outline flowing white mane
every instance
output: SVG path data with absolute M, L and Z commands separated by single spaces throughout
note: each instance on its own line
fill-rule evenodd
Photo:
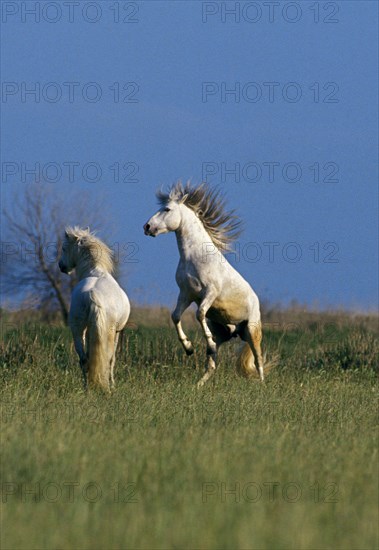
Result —
M 80 261 L 81 267 L 95 268 L 99 268 L 109 273 L 112 273 L 114 269 L 114 262 L 112 250 L 103 242 L 87 229 L 83 229 L 77 226 L 72 227 L 68 226 L 65 230 L 66 234 L 65 239 L 69 245 L 78 244 L 80 243 Z
M 205 182 L 197 187 L 192 187 L 189 181 L 184 185 L 179 181 L 165 193 L 161 191 L 157 192 L 158 201 L 161 206 L 165 206 L 170 201 L 181 202 L 194 211 L 201 221 L 216 247 L 222 252 L 226 252 L 230 250 L 230 244 L 240 235 L 242 222 L 238 217 L 234 215 L 234 210 L 228 211 L 225 208 L 225 199 L 220 189 L 214 188 L 210 188 Z

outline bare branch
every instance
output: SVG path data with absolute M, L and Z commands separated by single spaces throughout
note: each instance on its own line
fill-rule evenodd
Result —
M 34 301 L 47 311 L 59 308 L 63 321 L 67 322 L 70 294 L 75 281 L 73 277 L 62 276 L 57 264 L 64 228 L 69 223 L 101 227 L 100 206 L 96 200 L 82 193 L 79 197 L 45 184 L 33 184 L 27 186 L 23 193 L 15 194 L 11 204 L 6 206 L 3 211 L 3 219 L 6 223 L 5 231 L 7 238 L 2 243 L 2 258 L 1 262 L 2 290 L 7 297 L 18 303 L 27 297 L 29 302 Z M 69 211 L 69 220 L 64 216 Z M 33 294 L 37 300 L 30 300 Z M 55 248 L 56 254 L 51 253 Z

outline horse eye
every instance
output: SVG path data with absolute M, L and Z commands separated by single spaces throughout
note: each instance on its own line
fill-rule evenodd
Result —
M 170 208 L 166 207 L 165 209 L 164 207 L 164 212 L 169 212 L 172 210 Z

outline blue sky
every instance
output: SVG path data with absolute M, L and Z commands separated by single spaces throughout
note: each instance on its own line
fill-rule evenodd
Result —
M 293 300 L 311 305 L 374 309 L 378 303 L 377 88 L 377 2 L 347 0 L 338 2 L 206 2 L 195 1 L 83 2 L 70 8 L 63 2 L 2 2 L 2 200 L 5 207 L 15 189 L 22 194 L 34 176 L 21 177 L 21 167 L 54 163 L 63 173 L 54 184 L 57 194 L 68 192 L 79 197 L 84 189 L 104 198 L 104 208 L 109 219 L 114 243 L 135 243 L 135 263 L 125 261 L 122 281 L 132 300 L 172 305 L 178 295 L 174 276 L 178 258 L 174 235 L 150 239 L 143 235 L 142 225 L 157 209 L 154 193 L 159 186 L 190 178 L 195 184 L 203 179 L 221 186 L 246 226 L 231 260 L 264 301 L 287 303 Z M 99 182 L 85 181 L 81 170 L 92 161 L 97 171 L 89 169 L 87 181 L 101 170 Z M 67 163 L 76 162 L 74 181 L 69 181 Z M 40 88 L 40 98 L 24 92 L 37 84 Z M 115 162 L 120 164 L 122 181 L 114 181 Z M 8 175 L 10 161 L 16 173 Z

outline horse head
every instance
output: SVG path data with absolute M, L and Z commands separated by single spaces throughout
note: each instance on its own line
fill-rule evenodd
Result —
M 144 225 L 143 227 L 145 235 L 155 237 L 160 234 L 176 231 L 180 226 L 182 218 L 182 211 L 186 196 L 179 201 L 172 199 L 168 200 Z

